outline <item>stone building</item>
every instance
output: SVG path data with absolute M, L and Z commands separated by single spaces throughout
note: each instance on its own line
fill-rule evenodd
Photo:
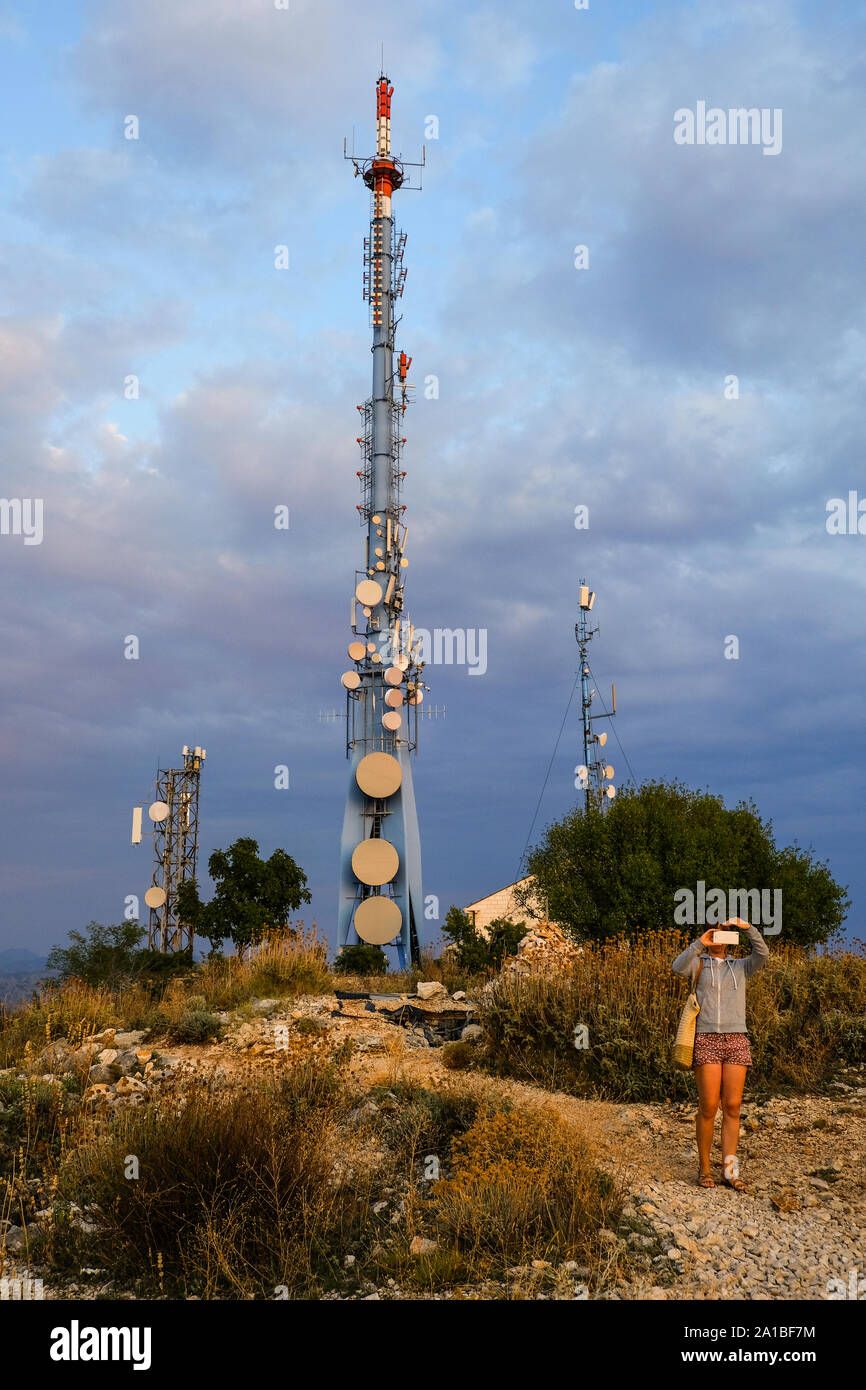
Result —
M 534 920 L 526 908 L 521 906 L 517 898 L 517 890 L 523 890 L 532 883 L 531 877 L 526 877 L 462 908 L 481 935 L 486 936 L 486 929 L 492 921 L 502 918 L 516 922 L 526 922 L 529 927 Z M 536 916 L 546 917 L 546 907 L 539 904 L 535 909 Z

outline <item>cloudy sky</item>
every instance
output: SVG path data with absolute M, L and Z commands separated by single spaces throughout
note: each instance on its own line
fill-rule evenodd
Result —
M 828 533 L 828 501 L 866 492 L 863 462 L 866 18 L 857 4 L 753 0 L 725 4 L 541 0 L 541 4 L 292 0 L 287 11 L 268 0 L 54 0 L 0 5 L 2 163 L 0 167 L 0 496 L 44 501 L 42 544 L 2 534 L 2 945 L 44 950 L 90 920 L 115 921 L 149 882 L 149 845 L 129 846 L 130 807 L 150 801 L 156 764 L 175 765 L 184 742 L 208 747 L 201 802 L 202 856 L 244 834 L 292 853 L 308 874 L 319 928 L 333 933 L 346 773 L 342 725 L 319 715 L 341 708 L 349 596 L 361 558 L 356 405 L 369 394 L 369 330 L 360 287 L 368 195 L 343 159 L 343 137 L 370 153 L 381 41 L 393 85 L 393 148 L 412 160 L 427 143 L 424 189 L 394 198 L 409 270 L 398 343 L 412 355 L 417 402 L 406 415 L 408 603 L 418 626 L 486 630 L 487 671 L 429 666 L 430 701 L 447 715 L 424 723 L 415 772 L 427 893 L 461 905 L 514 880 L 574 680 L 577 582 L 585 575 L 598 593 L 592 662 L 600 693 L 617 683 L 616 739 L 607 746 L 618 780 L 675 777 L 735 801 L 752 796 L 783 842 L 811 848 L 851 890 L 850 933 L 864 937 L 864 535 Z M 757 144 L 677 144 L 674 113 L 700 104 L 781 112 L 779 153 Z M 572 705 L 532 835 L 572 805 L 580 731 Z M 274 789 L 276 765 L 290 767 L 290 789 Z M 289 531 L 273 527 L 278 505 L 290 507 Z M 589 507 L 589 529 L 574 528 L 577 506 Z M 289 269 L 274 268 L 278 245 L 289 248 Z M 575 246 L 588 247 L 588 268 L 575 268 Z

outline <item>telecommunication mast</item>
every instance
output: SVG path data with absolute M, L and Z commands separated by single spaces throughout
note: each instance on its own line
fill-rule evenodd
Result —
M 575 627 L 575 635 L 579 650 L 583 747 L 583 762 L 575 768 L 575 788 L 584 791 L 586 811 L 593 809 L 601 810 L 606 801 L 614 798 L 616 791 L 610 780 L 614 777 L 614 767 L 605 762 L 602 753 L 608 737 L 606 731 L 595 735 L 591 726 L 595 720 L 611 718 L 616 714 L 616 687 L 612 685 L 612 712 L 595 715 L 590 714 L 592 701 L 596 693 L 590 686 L 590 669 L 588 661 L 588 644 L 600 629 L 591 627 L 590 614 L 597 596 L 582 579 L 579 589 L 579 620 Z
M 364 533 L 363 567 L 357 570 L 350 606 L 351 640 L 347 648 L 351 666 L 341 677 L 346 693 L 347 753 L 351 766 L 341 845 L 337 951 L 357 940 L 382 946 L 395 945 L 400 967 L 420 961 L 419 925 L 422 918 L 421 849 L 410 759 L 417 746 L 419 708 L 427 688 L 422 679 L 424 663 L 405 604 L 407 530 L 402 499 L 403 423 L 411 389 L 408 376 L 412 358 L 395 350 L 396 306 L 407 278 L 403 260 L 407 237 L 395 228 L 391 196 L 400 188 L 410 188 L 405 170 L 425 163 L 411 165 L 391 154 L 390 118 L 393 89 L 382 73 L 376 83 L 376 155 L 360 160 L 344 152 L 371 193 L 370 228 L 364 249 L 363 296 L 368 303 L 372 340 L 372 395 L 358 408 L 361 500 L 357 508 Z
M 184 746 L 182 750 L 183 767 L 158 770 L 156 781 L 156 798 L 149 807 L 148 815 L 153 823 L 154 853 L 152 884 L 145 894 L 145 902 L 149 910 L 148 949 L 166 952 L 192 950 L 194 934 L 192 926 L 177 921 L 175 906 L 177 889 L 184 879 L 195 879 L 198 844 L 199 794 L 201 766 L 207 756 L 205 748 Z M 132 844 L 141 843 L 143 806 L 133 808 Z

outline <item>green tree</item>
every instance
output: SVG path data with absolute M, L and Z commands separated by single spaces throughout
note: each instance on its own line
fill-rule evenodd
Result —
M 142 957 L 148 954 L 137 950 L 145 930 L 134 920 L 106 926 L 91 920 L 83 933 L 74 929 L 69 933 L 70 947 L 53 947 L 46 960 L 50 982 L 60 984 L 77 977 L 92 986 L 103 985 L 111 989 L 118 988 L 141 973 L 143 964 Z
M 797 846 L 776 848 L 771 822 L 763 821 L 752 801 L 727 809 L 721 797 L 691 790 L 679 783 L 658 781 L 622 791 L 606 811 L 576 809 L 548 828 L 541 843 L 529 854 L 527 866 L 537 892 L 546 897 L 550 917 L 578 941 L 621 935 L 631 937 L 641 930 L 675 926 L 676 892 L 704 881 L 706 888 L 782 890 L 782 941 L 807 945 L 828 940 L 841 926 L 850 905 L 845 889 L 833 880 L 828 866 Z
M 266 860 L 259 858 L 257 840 L 241 837 L 225 851 L 217 850 L 209 857 L 208 871 L 215 884 L 215 894 L 209 903 L 202 903 L 195 880 L 184 880 L 178 888 L 175 905 L 178 920 L 192 926 L 196 934 L 210 940 L 212 953 L 218 952 L 226 938 L 231 939 L 238 951 L 259 942 L 266 936 L 289 932 L 288 914 L 311 899 L 305 874 L 290 855 L 279 848 Z
M 525 922 L 515 923 L 506 918 L 493 920 L 486 929 L 487 937 L 480 933 L 466 913 L 453 905 L 447 912 L 442 930 L 443 934 L 452 943 L 459 968 L 470 974 L 499 969 L 505 957 L 516 953 L 519 942 L 527 931 Z

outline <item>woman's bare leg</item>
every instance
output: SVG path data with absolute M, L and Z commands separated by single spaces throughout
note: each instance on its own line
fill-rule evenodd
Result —
M 713 1137 L 715 1118 L 720 1102 L 722 1071 L 722 1063 L 706 1063 L 695 1068 L 699 1102 L 696 1120 L 696 1133 L 700 1174 L 704 1175 L 710 1173 L 710 1153 Z
M 722 1129 L 722 1149 L 725 1178 L 731 1181 L 738 1179 L 737 1149 L 739 1136 L 740 1108 L 747 1069 L 746 1066 L 724 1063 L 722 1069 L 721 1094 L 723 1114 Z

